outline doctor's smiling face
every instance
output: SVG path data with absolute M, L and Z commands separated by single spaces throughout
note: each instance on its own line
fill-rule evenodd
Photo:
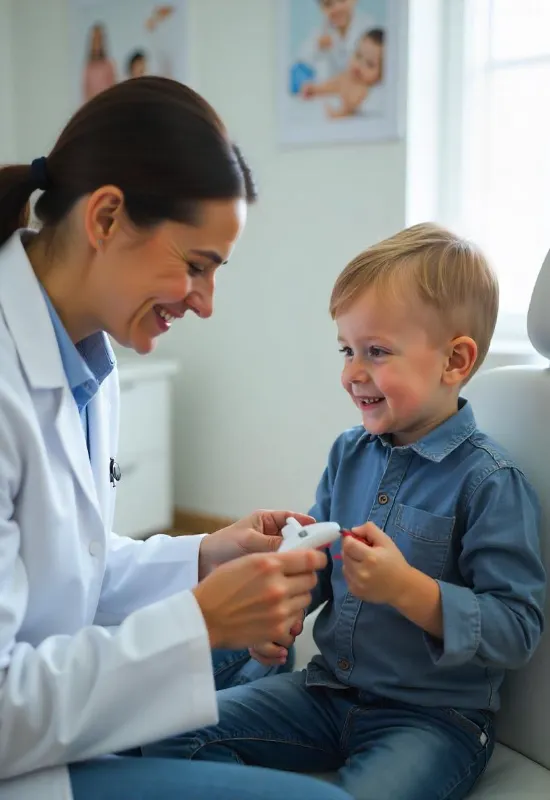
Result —
M 121 345 L 144 355 L 152 350 L 157 339 L 190 310 L 203 319 L 212 315 L 216 272 L 228 260 L 245 225 L 248 206 L 257 200 L 253 176 L 239 148 L 232 142 L 215 110 L 190 88 L 178 82 L 149 75 L 136 80 L 123 81 L 101 93 L 81 107 L 65 127 L 49 156 L 35 160 L 32 167 L 16 167 L 7 191 L 20 198 L 21 212 L 12 211 L 4 231 L 0 222 L 0 245 L 20 224 L 31 189 L 42 189 L 32 211 L 41 226 L 37 236 L 25 235 L 25 247 L 36 276 L 49 297 L 73 343 L 103 330 Z
M 244 198 L 202 201 L 197 206 L 197 214 L 194 224 L 166 221 L 153 227 L 141 229 L 132 224 L 125 213 L 123 194 L 114 187 L 104 187 L 83 200 L 79 215 L 92 255 L 85 282 L 95 327 L 106 331 L 120 344 L 143 354 L 151 351 L 158 336 L 167 332 L 189 310 L 204 320 L 212 315 L 216 272 L 229 258 L 246 222 L 247 204 Z

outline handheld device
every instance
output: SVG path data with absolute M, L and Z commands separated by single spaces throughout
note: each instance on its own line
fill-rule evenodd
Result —
M 344 529 L 336 522 L 313 523 L 309 525 L 302 526 L 295 518 L 290 517 L 286 519 L 287 523 L 282 530 L 283 541 L 278 552 L 286 552 L 298 549 L 323 549 L 342 537 L 350 536 L 366 543 L 364 539 L 355 535 L 350 530 Z M 341 555 L 335 554 L 333 558 L 340 559 Z
M 296 519 L 289 517 L 285 526 L 282 530 L 283 541 L 278 552 L 285 552 L 300 549 L 316 549 L 325 547 L 339 539 L 344 532 L 338 523 L 332 522 L 323 522 L 302 526 Z

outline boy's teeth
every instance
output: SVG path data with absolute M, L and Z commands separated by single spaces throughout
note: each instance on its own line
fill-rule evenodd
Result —
M 376 403 L 382 400 L 384 398 L 378 397 L 380 398 L 362 398 L 361 402 L 364 404 L 368 405 Z

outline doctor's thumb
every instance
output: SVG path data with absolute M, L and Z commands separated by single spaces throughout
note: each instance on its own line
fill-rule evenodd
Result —
M 250 533 L 251 535 L 247 542 L 247 548 L 248 552 L 253 552 L 258 553 L 262 552 L 269 553 L 273 553 L 278 550 L 282 542 L 282 537 L 263 534 L 255 531 Z

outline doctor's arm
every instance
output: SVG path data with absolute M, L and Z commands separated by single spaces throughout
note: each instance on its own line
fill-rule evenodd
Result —
M 215 689 L 212 676 L 209 633 L 198 603 L 192 592 L 181 593 L 132 615 L 113 635 L 102 627 L 90 626 L 65 635 L 75 627 L 69 585 L 65 608 L 59 601 L 59 591 L 52 607 L 47 585 L 48 576 L 40 575 L 40 540 L 48 536 L 48 531 L 36 529 L 35 554 L 29 553 L 29 541 L 23 542 L 19 525 L 21 495 L 25 493 L 26 469 L 21 453 L 22 445 L 16 438 L 17 427 L 0 406 L 0 721 L 0 781 L 31 771 L 126 748 L 130 741 L 143 742 L 189 727 L 211 723 L 216 719 Z M 40 503 L 42 498 L 34 496 L 30 502 Z
M 256 512 L 219 531 L 208 535 L 182 536 L 155 535 L 144 541 L 138 541 L 112 534 L 109 544 L 105 576 L 99 601 L 96 622 L 108 626 L 117 625 L 131 612 L 185 589 L 192 588 L 217 567 L 236 558 L 254 553 L 267 553 L 276 551 L 280 543 L 280 531 L 289 515 L 293 515 L 304 524 L 312 521 L 311 517 L 288 511 L 264 511 Z
M 41 540 L 53 534 L 38 527 L 23 539 L 19 525 L 22 497 L 28 490 L 22 443 L 15 438 L 21 427 L 7 420 L 0 405 L 0 721 L 0 781 L 47 767 L 70 763 L 115 752 L 216 722 L 217 710 L 211 662 L 211 646 L 244 647 L 268 627 L 276 637 L 303 604 L 314 581 L 313 571 L 325 562 L 317 553 L 290 553 L 279 556 L 253 556 L 217 568 L 192 591 L 180 592 L 132 613 L 112 632 L 98 625 L 80 627 L 79 618 L 88 616 L 83 609 L 73 609 L 70 582 L 63 593 L 57 587 L 49 593 L 39 554 Z M 31 503 L 48 502 L 32 492 Z M 79 580 L 79 564 L 75 564 L 75 583 Z

